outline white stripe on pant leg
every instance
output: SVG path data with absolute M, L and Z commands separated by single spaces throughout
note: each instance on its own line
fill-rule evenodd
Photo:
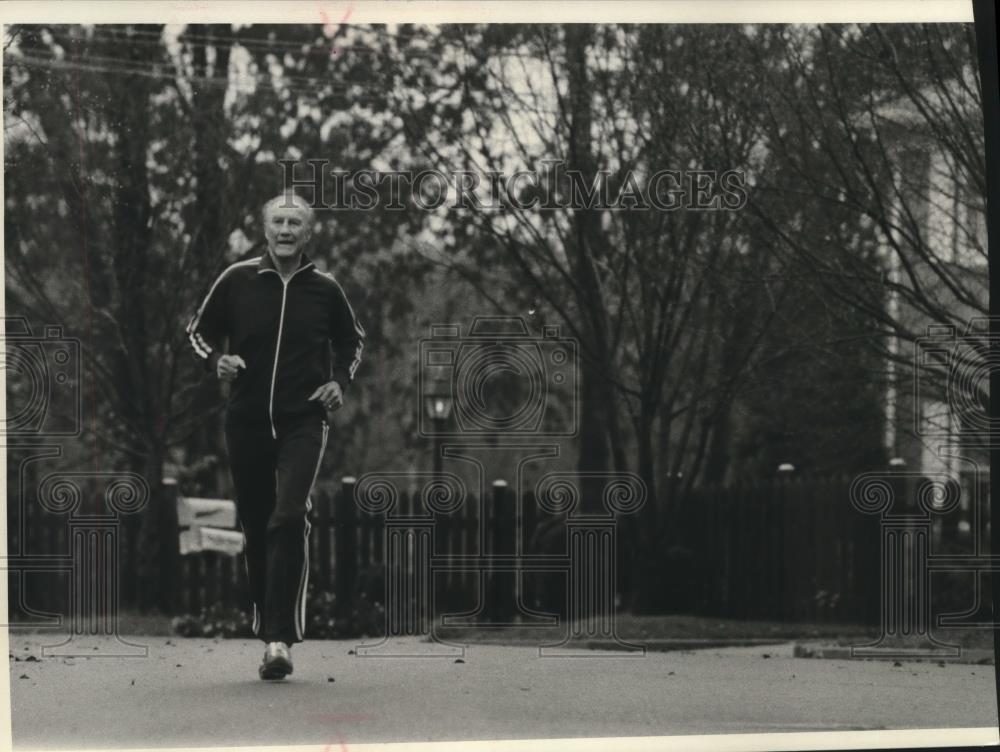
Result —
M 307 520 L 304 536 L 304 556 L 303 573 L 301 579 L 301 584 L 296 606 L 296 616 L 298 639 L 302 639 L 304 634 L 305 624 L 305 614 L 306 596 L 308 584 L 309 564 L 309 534 L 311 530 L 311 526 Z M 307 499 L 307 513 L 312 507 L 311 500 Z
M 323 435 L 314 475 L 310 485 L 306 502 L 306 515 L 304 535 L 304 561 L 295 606 L 295 624 L 297 639 L 301 640 L 304 634 L 305 618 L 306 593 L 308 581 L 309 559 L 309 535 L 311 526 L 308 520 L 308 515 L 312 508 L 311 497 L 311 491 L 317 478 L 328 437 L 328 426 L 324 421 L 323 428 Z

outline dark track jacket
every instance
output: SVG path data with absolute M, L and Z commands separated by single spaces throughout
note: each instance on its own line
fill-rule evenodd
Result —
M 319 270 L 303 255 L 299 269 L 284 283 L 266 249 L 262 256 L 230 265 L 216 280 L 186 330 L 197 357 L 214 373 L 224 340 L 229 339 L 228 354 L 240 355 L 246 363 L 231 386 L 227 410 L 231 416 L 253 422 L 266 421 L 276 437 L 276 424 L 312 413 L 326 416 L 320 401 L 307 399 L 319 385 L 335 379 L 344 391 L 353 380 L 361 358 L 365 333 L 339 284 L 332 275 Z

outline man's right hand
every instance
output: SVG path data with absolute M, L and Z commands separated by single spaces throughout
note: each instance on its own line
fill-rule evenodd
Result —
M 221 380 L 231 382 L 237 378 L 239 368 L 246 368 L 246 363 L 240 356 L 227 354 L 219 357 L 216 367 L 217 376 Z

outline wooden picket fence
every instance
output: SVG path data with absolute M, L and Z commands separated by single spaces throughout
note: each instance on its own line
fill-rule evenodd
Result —
M 352 484 L 332 492 L 322 488 L 315 491 L 310 516 L 309 553 L 310 559 L 309 580 L 314 588 L 337 593 L 339 608 L 345 612 L 352 608 L 359 578 L 384 578 L 386 515 L 366 513 L 356 505 Z M 499 484 L 483 505 L 476 495 L 470 495 L 450 514 L 433 514 L 435 529 L 432 553 L 439 556 L 470 557 L 498 552 L 513 552 L 515 535 L 513 496 Z M 198 613 L 203 606 L 216 602 L 226 605 L 242 605 L 247 599 L 246 569 L 241 558 L 206 552 L 181 557 L 181 573 L 175 608 L 180 613 Z M 490 592 L 509 577 L 487 571 L 481 583 L 479 572 L 472 568 L 442 572 L 435 579 L 435 607 L 443 613 L 474 608 L 481 584 Z M 530 494 L 526 500 L 522 525 L 525 555 L 544 551 L 552 555 L 552 543 L 537 536 L 537 532 L 558 531 L 559 517 L 541 510 Z M 392 514 L 397 517 L 415 516 L 427 511 L 418 493 L 402 491 Z M 526 593 L 530 603 L 541 604 L 541 588 L 552 589 L 551 575 L 542 582 L 526 582 Z M 374 600 L 383 600 L 380 593 L 373 593 Z M 486 516 L 481 526 L 480 514 Z
M 695 489 L 686 500 L 654 515 L 645 508 L 634 522 L 618 528 L 618 580 L 624 608 L 635 601 L 651 612 L 682 612 L 730 618 L 807 622 L 878 623 L 880 599 L 880 519 L 859 513 L 849 502 L 850 478 L 780 481 L 740 487 Z M 321 591 L 335 592 L 340 608 L 350 608 L 360 579 L 383 576 L 386 515 L 367 513 L 356 504 L 352 484 L 341 488 L 316 490 L 310 521 L 310 582 Z M 434 514 L 433 554 L 443 561 L 516 551 L 515 494 L 499 485 L 483 501 L 471 495 L 450 514 Z M 533 557 L 566 554 L 566 519 L 544 511 L 530 493 L 522 503 L 521 548 L 524 570 L 520 590 L 522 602 L 530 608 L 558 614 L 565 604 L 566 578 L 562 572 L 531 570 Z M 215 553 L 181 556 L 173 603 L 175 613 L 196 613 L 213 603 L 241 607 L 248 603 L 244 558 Z M 473 566 L 464 569 L 452 568 L 434 574 L 436 613 L 468 611 L 481 601 L 510 615 L 514 577 L 510 572 L 479 571 Z M 66 613 L 66 580 L 35 573 L 11 590 L 11 612 L 28 602 L 35 610 Z M 65 520 L 30 509 L 15 528 L 36 554 L 64 553 L 68 548 Z M 137 526 L 134 522 L 122 525 L 117 556 L 120 575 L 117 596 L 122 607 L 134 607 L 144 602 L 136 576 Z M 960 538 L 958 522 L 969 517 L 969 510 L 960 510 L 938 522 L 936 544 Z M 415 494 L 401 493 L 395 515 L 417 514 L 424 502 Z M 634 532 L 655 523 L 652 549 L 641 550 Z M 661 596 L 633 600 L 635 591 Z
M 871 624 L 879 621 L 879 579 L 880 521 L 857 512 L 849 503 L 849 482 L 845 479 L 829 480 L 776 482 L 742 487 L 697 489 L 673 518 L 674 527 L 684 532 L 683 548 L 691 552 L 689 582 L 697 589 L 689 596 L 689 609 L 700 614 L 723 617 L 798 622 L 845 622 Z

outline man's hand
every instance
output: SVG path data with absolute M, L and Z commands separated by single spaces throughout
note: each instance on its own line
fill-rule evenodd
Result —
M 237 378 L 239 368 L 246 368 L 246 363 L 240 356 L 227 354 L 219 357 L 216 367 L 217 376 L 221 380 L 231 382 Z
M 337 381 L 333 380 L 318 387 L 308 399 L 310 400 L 319 400 L 327 411 L 333 411 L 341 407 L 343 403 L 343 393 L 340 385 Z

